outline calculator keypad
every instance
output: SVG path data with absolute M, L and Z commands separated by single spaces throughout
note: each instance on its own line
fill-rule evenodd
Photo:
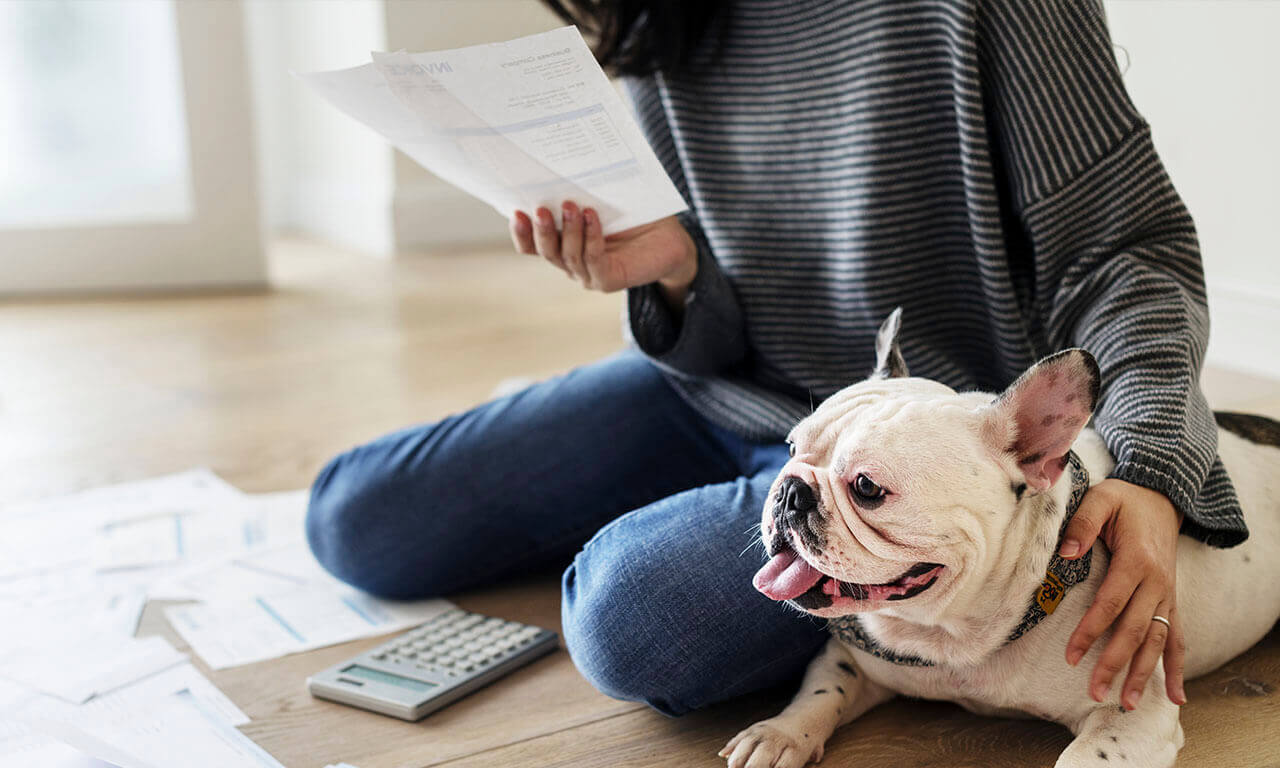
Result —
M 452 609 L 369 653 L 372 658 L 385 663 L 410 665 L 418 669 L 449 678 L 455 678 L 484 670 L 532 643 L 543 630 L 515 622 L 470 613 L 457 609 Z

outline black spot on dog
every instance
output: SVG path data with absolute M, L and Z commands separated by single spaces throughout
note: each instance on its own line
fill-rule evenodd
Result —
M 814 694 L 815 695 L 826 694 L 828 691 L 825 689 L 818 689 L 813 692 Z
M 1011 486 L 1011 488 L 1015 495 L 1017 502 L 1021 502 L 1023 496 L 1027 489 L 1027 485 L 1024 483 L 1019 483 Z
M 1106 752 L 1101 750 L 1097 750 L 1097 755 L 1101 760 L 1107 761 L 1108 757 Z
M 836 686 L 836 690 L 842 695 L 846 694 L 845 693 L 844 689 L 840 686 Z
M 1214 415 L 1216 422 L 1220 427 L 1254 443 L 1275 446 L 1280 446 L 1280 422 L 1261 416 L 1249 414 L 1217 411 Z
M 811 610 L 829 607 L 832 603 L 832 597 L 822 592 L 822 583 L 821 581 L 805 593 L 792 599 L 793 603 L 802 608 Z
M 803 734 L 804 738 L 809 738 L 809 734 L 807 733 L 805 733 Z
M 837 667 L 856 679 L 857 675 L 857 671 L 852 665 L 844 661 L 839 661 Z
M 1243 677 L 1233 677 L 1224 684 L 1222 689 L 1222 693 L 1249 698 L 1256 698 L 1270 695 L 1274 690 L 1274 686 L 1264 681 Z

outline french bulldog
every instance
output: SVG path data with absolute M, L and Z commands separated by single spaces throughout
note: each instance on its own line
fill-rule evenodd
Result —
M 1136 710 L 1120 707 L 1120 684 L 1100 703 L 1088 694 L 1091 671 L 1109 636 L 1102 637 L 1075 667 L 1064 661 L 1067 640 L 1093 599 L 1107 569 L 1108 553 L 1101 543 L 1079 560 L 1058 559 L 1059 536 L 1085 489 L 1109 475 L 1115 463 L 1099 436 L 1087 426 L 1099 395 L 1099 369 L 1089 352 L 1072 348 L 1037 362 L 1003 393 L 957 392 L 938 382 L 909 376 L 896 340 L 901 309 L 888 317 L 877 336 L 877 368 L 870 378 L 832 395 L 788 435 L 793 454 L 774 483 L 762 517 L 761 538 L 770 559 L 753 580 L 764 595 L 829 621 L 833 636 L 810 664 L 797 694 L 781 714 L 743 729 L 720 752 L 731 768 L 796 768 L 820 759 L 832 731 L 896 695 L 952 701 L 978 714 L 1043 718 L 1063 724 L 1076 736 L 1056 762 L 1059 767 L 1154 768 L 1173 765 L 1184 740 L 1177 707 L 1165 697 L 1163 669 L 1157 664 Z M 1219 413 L 1219 452 L 1237 489 L 1251 537 L 1230 550 L 1215 549 L 1183 535 L 1178 543 L 1178 610 L 1188 647 L 1186 678 L 1207 673 L 1256 644 L 1280 616 L 1280 424 L 1261 417 Z

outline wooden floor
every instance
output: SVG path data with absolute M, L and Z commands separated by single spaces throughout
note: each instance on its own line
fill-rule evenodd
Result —
M 500 251 L 376 262 L 293 241 L 274 249 L 274 291 L 253 295 L 15 302 L 0 307 L 0 500 L 19 500 L 204 465 L 250 492 L 304 487 L 328 456 L 389 430 L 474 405 L 507 376 L 545 376 L 619 348 L 619 298 L 589 294 L 534 260 Z M 255 721 L 243 730 L 290 768 L 311 768 L 342 760 L 363 768 L 403 766 L 722 766 L 714 752 L 738 729 L 782 706 L 786 691 L 769 692 L 677 720 L 595 693 L 560 651 L 419 723 L 410 724 L 309 698 L 302 687 L 305 676 L 379 642 L 377 638 L 209 674 Z M 897 700 L 836 733 L 822 764 L 829 766 L 1026 766 L 1051 764 L 1070 737 L 1064 729 L 1044 723 L 978 718 L 949 705 Z M 1188 739 L 1181 766 L 1280 766 L 1280 633 L 1274 632 L 1263 644 L 1217 673 L 1189 684 L 1183 723 Z M 463 607 L 558 629 L 558 592 L 554 577 L 454 597 Z M 1214 405 L 1280 415 L 1280 387 L 1270 382 L 1215 372 L 1205 378 Z M 144 619 L 143 632 L 161 632 L 182 647 L 153 605 Z

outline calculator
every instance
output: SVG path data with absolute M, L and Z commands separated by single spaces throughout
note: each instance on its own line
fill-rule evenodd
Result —
M 557 634 L 548 630 L 453 608 L 396 638 L 308 678 L 308 690 L 312 695 L 414 722 L 558 647 Z

